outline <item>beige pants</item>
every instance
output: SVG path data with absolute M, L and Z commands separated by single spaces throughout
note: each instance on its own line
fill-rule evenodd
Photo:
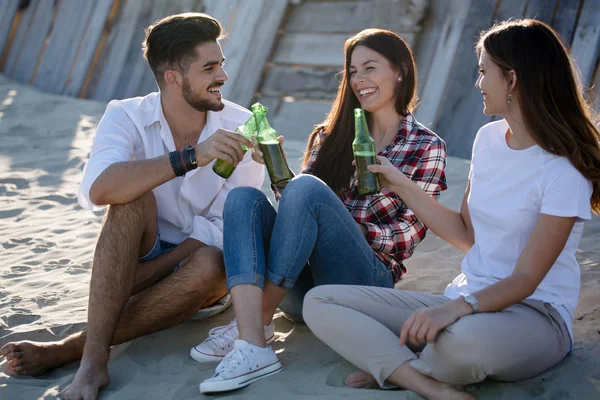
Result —
M 416 309 L 440 305 L 450 300 L 444 296 L 417 292 L 376 287 L 337 285 L 325 285 L 313 288 L 305 297 L 303 315 L 306 323 L 317 337 L 346 359 L 362 370 L 372 374 L 381 386 L 396 369 L 409 360 L 412 367 L 440 381 L 456 384 L 470 384 L 489 378 L 502 381 L 515 381 L 532 377 L 553 366 L 563 359 L 570 350 L 570 339 L 568 331 L 557 311 L 550 305 L 541 301 L 529 300 L 514 305 L 500 312 L 474 314 L 463 317 L 438 334 L 435 343 L 424 346 L 399 346 L 399 335 L 402 325 Z M 414 352 L 421 352 L 419 357 Z

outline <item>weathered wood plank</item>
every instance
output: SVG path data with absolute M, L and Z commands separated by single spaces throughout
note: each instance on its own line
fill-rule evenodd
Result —
M 89 18 L 93 8 L 93 0 L 62 0 L 51 32 L 48 38 L 48 44 L 41 59 L 39 67 L 34 78 L 34 85 L 42 90 L 54 93 L 61 93 L 66 82 L 72 64 L 89 21 Z
M 95 53 L 109 16 L 110 11 L 113 6 L 113 0 L 96 0 L 94 3 L 94 8 L 92 12 L 75 59 L 72 65 L 64 87 L 63 86 L 62 93 L 67 95 L 76 96 L 80 93 Z
M 40 0 L 36 5 L 36 9 L 35 14 L 32 20 L 32 25 L 28 27 L 29 31 L 23 44 L 23 48 L 19 55 L 12 78 L 20 81 L 29 83 L 33 76 L 39 60 L 45 47 L 45 43 L 56 14 L 60 5 L 57 1 L 44 1 Z
M 229 32 L 232 27 L 233 22 L 237 14 L 237 9 L 241 0 L 202 0 L 203 8 L 203 12 L 217 19 L 221 24 L 226 32 Z M 242 20 L 245 16 L 240 16 Z
M 478 65 L 473 46 L 474 39 L 478 37 L 479 33 L 491 25 L 494 11 L 494 0 L 478 0 L 472 2 L 469 8 L 467 18 L 456 50 L 451 64 L 445 64 L 444 68 L 448 68 L 450 72 L 443 97 L 444 105 L 434 128 L 446 141 L 449 155 L 467 158 L 471 156 L 472 143 L 478 129 L 492 119 L 482 113 L 482 98 L 480 93 L 474 86 L 478 73 Z
M 529 18 L 533 18 L 551 25 L 553 17 L 557 1 L 553 0 L 528 0 L 527 7 L 525 13 L 525 17 Z
M 374 27 L 389 29 L 401 34 L 417 31 L 421 22 L 425 15 L 425 11 L 429 1 L 427 0 L 381 0 L 373 2 L 367 2 L 372 8 L 372 18 L 368 25 L 361 28 L 362 29 Z
M 418 75 L 418 95 L 421 96 L 425 88 L 430 69 L 433 68 L 434 59 L 437 55 L 437 48 L 440 41 L 444 40 L 443 31 L 452 1 L 444 0 L 431 0 L 426 17 L 422 22 L 421 30 L 417 36 L 416 41 L 412 50 L 415 58 Z
M 237 19 L 240 23 L 235 24 L 231 31 L 231 43 L 226 47 L 227 69 L 231 82 L 224 86 L 224 95 L 239 104 L 249 106 L 260 82 L 261 75 L 265 64 L 274 46 L 279 28 L 288 6 L 288 0 L 263 0 L 260 9 L 257 0 L 242 0 Z M 253 7 L 261 12 L 251 13 Z M 243 20 L 239 20 L 242 16 L 247 16 Z
M 574 35 L 571 53 L 581 71 L 582 83 L 587 86 L 591 84 L 600 55 L 600 5 L 598 1 L 590 0 L 584 2 Z
M 29 30 L 28 28 L 31 24 L 35 14 L 37 3 L 32 2 L 22 11 L 19 25 L 16 30 L 15 35 L 4 66 L 4 74 L 9 77 L 13 77 L 14 70 L 21 52 Z
M 470 0 L 466 3 L 462 0 L 450 0 L 443 25 L 438 28 L 440 32 L 439 39 L 431 60 L 429 61 L 430 67 L 427 75 L 422 77 L 424 85 L 420 95 L 422 102 L 415 114 L 418 120 L 425 125 L 432 127 L 437 120 L 442 108 L 442 101 L 451 71 L 452 64 L 455 59 L 455 54 L 463 39 L 463 33 L 467 22 L 468 14 L 471 4 Z M 469 54 L 468 59 L 471 61 L 475 58 Z M 469 42 L 473 44 L 473 38 L 468 38 Z M 421 61 L 417 60 L 417 65 Z
M 285 28 L 287 32 L 306 33 L 313 33 L 324 32 L 352 34 L 369 27 L 377 27 L 391 29 L 399 33 L 404 32 L 412 32 L 416 30 L 419 22 L 423 17 L 427 1 L 421 0 L 416 1 L 406 0 L 381 0 L 377 1 L 341 1 L 307 2 L 293 6 L 291 14 Z
M 576 26 L 579 14 L 579 10 L 581 6 L 581 0 L 560 0 L 554 14 L 553 26 L 564 39 L 567 44 L 571 44 L 573 40 L 573 36 Z
M 5 74 L 13 78 L 22 82 L 28 82 L 32 76 L 42 49 L 55 13 L 56 1 L 51 1 L 37 0 L 30 3 L 28 8 L 24 11 L 22 20 L 17 31 L 14 42 L 9 54 L 5 70 Z
M 4 52 L 4 48 L 8 40 L 13 20 L 15 16 L 19 6 L 20 0 L 4 0 L 0 5 L 0 55 Z
M 301 33 L 287 33 L 281 37 L 278 45 L 272 60 L 277 63 L 322 66 L 342 66 L 344 62 L 343 49 L 344 44 L 349 35 L 345 34 L 323 34 Z
M 143 56 L 141 48 L 141 44 L 145 36 L 144 29 L 154 20 L 162 16 L 155 11 L 163 9 L 160 4 L 153 0 L 146 0 L 146 5 L 139 15 L 134 27 L 133 34 L 129 50 L 126 55 L 124 63 L 118 79 L 118 83 L 112 95 L 116 99 L 121 99 L 133 97 L 140 95 L 140 87 L 144 73 L 149 68 L 146 61 Z
M 339 83 L 339 79 L 341 79 L 340 68 L 326 68 L 322 69 L 306 68 L 287 66 L 282 66 L 269 67 L 264 75 L 263 83 L 260 89 L 261 95 L 270 96 L 288 96 L 304 98 L 325 99 L 331 99 L 335 97 Z
M 120 75 L 131 47 L 132 40 L 134 36 L 138 18 L 145 7 L 144 3 L 137 0 L 126 0 L 120 13 L 117 23 L 113 28 L 109 36 L 106 54 L 103 65 L 99 69 L 99 78 L 94 88 L 92 98 L 98 100 L 108 100 L 112 99 Z
M 521 18 L 524 14 L 527 1 L 519 0 L 502 0 L 495 14 L 494 18 L 494 22 L 498 22 L 507 20 L 510 18 Z

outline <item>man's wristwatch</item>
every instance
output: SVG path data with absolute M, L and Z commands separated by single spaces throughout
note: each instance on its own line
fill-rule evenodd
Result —
M 474 295 L 470 294 L 467 294 L 462 296 L 465 302 L 467 302 L 472 308 L 474 313 L 480 312 L 479 311 L 479 305 L 477 299 Z

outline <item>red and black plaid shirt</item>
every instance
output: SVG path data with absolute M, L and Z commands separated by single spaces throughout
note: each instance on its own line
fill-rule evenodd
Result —
M 366 226 L 368 230 L 366 238 L 378 257 L 391 268 L 394 282 L 398 282 L 406 271 L 403 261 L 412 255 L 417 245 L 425 238 L 427 229 L 401 199 L 398 195 L 382 188 L 380 193 L 372 195 L 358 195 L 358 183 L 355 176 L 351 181 L 349 189 L 337 194 L 356 221 Z M 431 196 L 437 200 L 441 191 L 447 188 L 445 175 L 446 157 L 446 144 L 442 139 L 419 123 L 410 114 L 402 120 L 400 129 L 391 144 L 382 149 L 378 154 L 385 157 L 396 167 L 415 182 Z M 316 159 L 320 146 L 317 142 L 312 150 L 306 167 L 301 173 L 312 174 L 311 166 Z M 278 199 L 280 193 L 275 193 Z

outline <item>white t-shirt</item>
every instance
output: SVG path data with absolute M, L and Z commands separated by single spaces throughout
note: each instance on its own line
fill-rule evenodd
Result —
M 554 264 L 533 294 L 528 298 L 548 302 L 558 310 L 573 339 L 572 328 L 573 312 L 577 304 L 580 290 L 580 270 L 575 255 L 583 230 L 584 220 L 591 219 L 590 199 L 592 192 L 592 184 L 574 168 L 567 158 L 553 155 L 536 145 L 523 150 L 513 150 L 507 144 L 505 135 L 509 127 L 505 119 L 487 124 L 480 129 L 474 142 L 470 173 L 471 189 L 468 198 L 468 207 L 475 235 L 475 243 L 462 261 L 462 273 L 447 286 L 444 295 L 453 299 L 465 294 L 477 292 L 511 275 L 519 257 L 538 219 L 541 214 L 565 217 L 578 217 L 565 246 Z
M 184 177 L 177 177 L 157 187 L 152 190 L 157 204 L 158 224 L 162 240 L 177 244 L 189 237 L 209 245 L 223 248 L 223 224 L 222 217 L 225 200 L 230 191 L 237 186 L 251 186 L 261 189 L 264 177 L 264 167 L 251 158 L 251 152 L 248 151 L 230 178 L 225 180 L 212 171 L 213 162 L 188 172 Z M 91 202 L 89 195 L 90 188 L 101 173 L 112 164 L 118 162 L 149 159 L 165 155 L 176 149 L 171 131 L 163 113 L 160 91 L 143 97 L 121 100 L 114 100 L 109 103 L 96 131 L 89 160 L 85 166 L 78 194 L 79 205 L 87 210 L 100 208 Z M 200 134 L 198 144 L 211 137 L 219 128 L 234 130 L 252 115 L 248 110 L 234 103 L 224 100 L 225 108 L 218 112 L 208 111 L 206 124 Z

